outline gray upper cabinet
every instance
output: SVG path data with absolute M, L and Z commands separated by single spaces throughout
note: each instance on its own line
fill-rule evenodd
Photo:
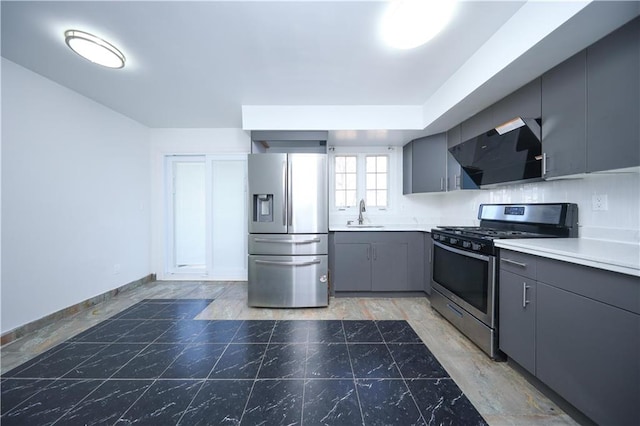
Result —
M 481 134 L 486 132 L 495 127 L 492 114 L 492 108 L 488 107 L 466 120 L 460 124 L 460 141 L 464 142 Z
M 447 191 L 453 191 L 463 189 L 478 189 L 478 187 L 471 179 L 451 154 L 447 150 Z M 447 148 L 454 146 L 461 142 L 460 124 L 450 129 L 446 132 Z
M 542 76 L 542 138 L 543 152 L 546 158 L 545 178 L 551 178 L 584 173 L 618 169 L 640 165 L 640 79 L 640 17 L 634 20 L 560 64 Z
M 640 164 L 640 18 L 639 17 L 587 48 L 587 171 L 601 171 L 636 166 Z
M 542 149 L 546 159 L 546 167 L 544 177 L 549 178 L 586 172 L 586 125 L 587 109 L 586 88 L 587 84 L 586 67 L 586 51 L 582 51 L 549 71 L 542 76 Z
M 446 135 L 444 132 L 439 134 L 433 135 L 413 140 L 403 147 L 403 194 L 434 192 L 439 192 L 446 191 L 446 156 L 447 152 Z
M 496 103 L 491 107 L 492 115 L 492 124 L 491 129 L 517 117 L 530 118 L 539 118 L 541 115 L 541 85 L 540 78 L 537 78 Z
M 536 78 L 519 89 L 468 119 L 460 124 L 460 142 L 464 142 L 490 130 L 516 117 L 531 118 L 539 118 L 541 115 L 541 87 L 540 78 Z

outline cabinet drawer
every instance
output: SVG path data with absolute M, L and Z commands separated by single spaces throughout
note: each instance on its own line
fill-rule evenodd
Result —
M 533 256 L 513 251 L 505 250 L 501 249 L 499 254 L 500 262 L 500 269 L 502 270 L 511 272 L 522 276 L 530 278 L 535 280 L 537 277 L 537 258 Z
M 544 258 L 537 258 L 537 277 L 538 281 L 620 308 L 640 315 L 640 277 L 609 271 L 601 269 Z

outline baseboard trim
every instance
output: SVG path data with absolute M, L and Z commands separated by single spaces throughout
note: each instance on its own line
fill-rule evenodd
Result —
M 42 328 L 57 321 L 71 316 L 79 312 L 92 307 L 100 303 L 108 300 L 123 292 L 134 289 L 140 286 L 156 280 L 156 274 L 149 274 L 149 275 L 88 299 L 55 312 L 44 317 L 18 327 L 5 333 L 0 336 L 0 346 L 3 346 L 27 334 Z

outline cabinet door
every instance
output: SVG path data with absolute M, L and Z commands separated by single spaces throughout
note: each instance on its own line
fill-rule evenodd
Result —
M 425 262 L 424 289 L 425 293 L 431 295 L 432 264 L 432 260 L 433 242 L 431 235 L 432 234 L 428 232 L 424 234 L 425 258 Z
M 412 152 L 413 142 L 409 142 L 409 143 L 403 146 L 403 193 L 404 195 L 412 193 Z
M 640 165 L 640 126 L 639 122 L 640 110 L 640 18 L 636 18 L 618 30 L 587 48 L 587 171 L 601 171 L 636 166 Z
M 372 285 L 371 288 L 374 291 L 405 291 L 410 290 L 408 278 L 408 243 L 372 243 L 373 259 Z
M 446 190 L 446 133 L 438 134 L 414 140 L 412 150 L 412 193 L 431 192 L 440 192 Z
M 547 158 L 545 178 L 582 173 L 586 172 L 586 116 L 587 112 L 586 85 L 587 78 L 586 71 L 586 50 L 575 55 L 546 73 L 542 77 L 542 149 Z
M 499 332 L 499 348 L 512 359 L 533 374 L 535 374 L 535 330 L 536 308 L 535 298 L 536 282 L 532 280 L 501 269 L 500 279 L 499 299 L 500 303 L 499 312 L 500 323 Z
M 623 425 L 637 425 L 640 414 L 640 316 L 624 310 L 538 282 L 537 290 L 536 369 L 538 378 L 598 424 Z
M 494 128 L 496 126 L 493 122 L 493 113 L 490 106 L 466 120 L 460 124 L 460 136 L 461 142 L 464 142 L 488 131 Z
M 371 260 L 372 252 L 370 244 L 362 243 L 339 243 L 335 245 L 335 260 L 334 258 L 335 269 L 333 278 L 335 291 L 371 291 Z
M 493 123 L 492 127 L 498 126 L 517 117 L 530 118 L 539 118 L 541 115 L 541 98 L 540 79 L 537 78 L 512 93 L 499 101 L 492 106 L 492 117 Z

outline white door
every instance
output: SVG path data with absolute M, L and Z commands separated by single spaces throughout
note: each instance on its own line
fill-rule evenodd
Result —
M 247 280 L 247 259 L 246 155 L 203 155 L 201 156 L 167 156 L 166 164 L 167 182 L 167 197 L 165 270 L 168 279 Z

